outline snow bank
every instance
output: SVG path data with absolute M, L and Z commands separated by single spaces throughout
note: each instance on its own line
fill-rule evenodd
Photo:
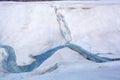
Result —
M 100 52 L 105 53 L 110 52 L 114 54 L 120 54 L 120 49 L 119 45 L 120 41 L 119 34 L 120 36 L 120 15 L 120 5 L 118 4 L 108 5 L 110 4 L 101 4 L 97 5 L 93 4 L 83 4 L 79 3 L 71 4 L 69 5 L 65 2 L 59 4 L 58 2 L 48 3 L 50 2 L 42 3 L 18 3 L 12 2 L 8 3 L 4 2 L 0 4 L 0 43 L 5 44 L 12 46 L 15 50 L 17 59 L 17 63 L 20 65 L 30 64 L 34 60 L 30 58 L 30 55 L 36 55 L 42 52 L 47 49 L 48 49 L 57 45 L 64 44 L 65 42 L 62 37 L 59 30 L 59 27 L 54 10 L 52 6 L 56 6 L 54 5 L 60 6 L 60 11 L 65 17 L 66 22 L 67 22 L 72 34 L 72 43 L 75 43 L 81 46 L 91 52 L 96 53 Z M 57 52 L 42 65 L 37 69 L 29 74 L 25 73 L 26 74 L 11 74 L 6 78 L 8 78 L 12 79 L 16 77 L 11 77 L 16 75 L 18 80 L 22 80 L 21 76 L 26 77 L 23 75 L 29 75 L 29 76 L 33 74 L 38 75 L 58 63 L 58 65 L 64 65 L 68 63 L 74 65 L 74 63 L 82 65 L 85 61 L 86 64 L 90 64 L 87 68 L 90 66 L 96 65 L 86 60 L 85 60 L 75 52 L 66 48 Z M 36 78 L 36 77 L 31 78 L 31 80 L 40 78 L 41 80 L 44 79 L 48 80 L 53 79 L 56 75 L 60 76 L 55 80 L 60 80 L 62 75 L 63 77 L 66 73 L 67 78 L 69 75 L 72 76 L 76 79 L 74 80 L 79 80 L 81 76 L 84 80 L 88 78 L 84 79 L 81 75 L 79 78 L 79 74 L 80 74 L 82 69 L 77 68 L 76 70 L 74 66 L 73 65 L 72 70 L 70 74 L 68 69 L 67 72 L 60 73 L 56 72 L 52 72 L 52 74 L 47 74 L 42 77 L 41 76 Z M 113 72 L 113 74 L 109 75 L 106 74 L 110 73 L 111 72 L 105 73 L 103 69 L 99 75 L 98 69 L 93 69 L 91 70 L 94 74 L 95 75 L 94 71 L 98 73 L 98 75 L 96 74 L 98 76 L 104 73 L 106 75 L 101 77 L 105 77 L 105 80 L 107 80 L 105 76 L 109 76 L 108 80 L 110 80 L 110 77 L 112 75 L 114 76 L 111 80 L 115 80 L 115 76 L 117 79 L 116 80 L 119 78 L 116 74 L 120 73 L 119 72 L 117 62 L 116 63 L 112 62 L 111 64 L 113 64 L 117 66 L 117 67 L 109 69 L 107 70 Z M 2 54 L 5 50 L 0 50 L 1 62 L 3 58 Z M 91 74 L 86 72 L 90 72 L 89 70 L 87 71 L 82 71 L 86 73 L 83 75 L 89 75 Z M 46 78 L 44 77 L 49 77 L 52 75 L 53 78 Z M 70 77 L 69 79 L 64 77 L 65 80 L 70 80 Z M 7 79 L 2 77 L 1 80 L 4 80 Z M 79 61 L 80 60 L 83 62 L 79 63 Z M 63 69 L 65 67 L 63 67 L 59 69 Z M 112 69 L 115 69 L 115 73 L 114 75 L 114 70 Z M 95 77 L 96 80 L 99 77 Z M 71 80 L 73 80 L 72 77 Z M 74 72 L 75 69 L 75 74 Z M 77 76 L 75 75 L 78 74 Z

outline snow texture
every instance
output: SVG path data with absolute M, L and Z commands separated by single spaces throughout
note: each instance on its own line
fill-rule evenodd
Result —
M 12 2 L 8 3 L 6 2 L 2 2 L 4 3 L 0 3 L 0 16 L 1 14 L 0 21 L 0 44 L 4 44 L 12 46 L 15 50 L 17 60 L 17 64 L 22 65 L 26 65 L 31 63 L 35 60 L 30 57 L 32 55 L 37 55 L 42 52 L 56 46 L 61 45 L 65 43 L 64 39 L 63 39 L 59 30 L 59 25 L 57 21 L 53 6 L 61 6 L 60 11 L 65 17 L 66 22 L 67 22 L 71 32 L 72 39 L 72 43 L 74 43 L 81 46 L 85 49 L 93 53 L 97 54 L 98 52 L 102 52 L 101 56 L 105 56 L 113 58 L 118 57 L 120 57 L 120 49 L 119 45 L 120 41 L 119 34 L 120 36 L 120 27 L 119 29 L 120 23 L 120 11 L 119 9 L 120 5 L 118 4 L 110 4 L 102 3 L 95 5 L 97 4 L 81 3 L 76 3 L 74 2 L 66 5 L 66 2 L 61 2 L 60 4 L 57 2 L 49 3 L 51 2 L 41 3 L 42 2 L 34 3 L 35 2 L 27 3 L 18 3 Z M 2 60 L 6 57 L 8 56 L 5 51 L 4 49 L 0 49 L 0 80 L 7 80 L 5 79 L 12 80 L 27 80 L 25 79 L 34 80 L 62 80 L 60 79 L 69 80 L 79 80 L 81 79 L 86 80 L 90 79 L 95 80 L 119 80 L 120 68 L 119 70 L 120 65 L 120 61 L 109 62 L 103 63 L 96 63 L 86 60 L 80 56 L 77 52 L 73 51 L 68 48 L 65 48 L 58 51 L 41 65 L 40 67 L 31 72 L 26 73 L 22 73 L 16 74 L 8 73 L 2 69 Z M 109 53 L 109 52 L 113 54 L 103 54 L 105 53 Z M 56 70 L 51 72 L 52 69 L 56 69 Z M 47 70 L 50 73 L 46 73 Z

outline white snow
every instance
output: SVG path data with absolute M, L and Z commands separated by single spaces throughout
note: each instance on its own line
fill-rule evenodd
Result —
M 95 53 L 103 53 L 101 56 L 114 57 L 120 57 L 120 46 L 119 48 L 120 40 L 119 36 L 120 34 L 120 4 L 119 0 L 118 3 L 113 1 L 107 3 L 106 1 L 97 2 L 92 1 L 91 5 L 89 1 L 85 2 L 76 2 L 78 1 L 73 2 L 71 1 L 67 3 L 68 2 L 61 1 L 63 2 L 32 2 L 28 3 L 20 2 L 22 3 L 10 2 L 1 2 L 0 5 L 0 44 L 6 44 L 11 46 L 15 49 L 17 60 L 18 65 L 23 65 L 31 63 L 34 60 L 30 58 L 30 55 L 35 55 L 39 54 L 45 50 L 55 46 L 58 45 L 64 44 L 65 42 L 62 37 L 59 30 L 59 26 L 56 17 L 53 7 L 54 6 L 58 6 L 60 7 L 59 11 L 65 16 L 65 19 L 71 31 L 72 37 L 72 43 L 79 45 L 87 50 L 92 52 Z M 6 73 L 2 68 L 2 61 L 4 57 L 2 56 L 6 56 L 5 50 L 1 49 L 0 50 L 0 80 L 119 80 L 120 78 L 119 73 L 120 75 L 120 61 L 109 62 L 103 63 L 96 63 L 89 61 L 85 59 L 75 52 L 67 48 L 65 48 L 58 51 L 51 57 L 47 60 L 38 68 L 31 72 L 25 73 L 14 74 L 10 73 Z M 54 66 L 55 65 L 59 66 L 57 70 L 44 74 L 42 74 L 50 68 Z M 108 53 L 109 52 L 114 53 L 112 54 L 104 54 L 104 53 Z

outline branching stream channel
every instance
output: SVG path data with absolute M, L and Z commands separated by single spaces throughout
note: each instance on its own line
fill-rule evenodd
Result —
M 37 68 L 46 60 L 50 57 L 57 51 L 63 48 L 67 47 L 74 51 L 75 51 L 81 55 L 88 60 L 95 62 L 100 63 L 111 61 L 115 61 L 120 60 L 120 58 L 117 58 L 113 59 L 105 57 L 101 57 L 90 52 L 84 49 L 78 45 L 71 43 L 72 38 L 71 35 L 70 29 L 69 29 L 64 17 L 58 10 L 59 8 L 54 7 L 56 18 L 57 16 L 57 20 L 59 24 L 59 28 L 62 36 L 66 43 L 64 45 L 60 45 L 55 47 L 43 52 L 43 53 L 38 54 L 40 55 L 33 56 L 31 57 L 35 59 L 35 61 L 28 65 L 20 66 L 18 65 L 16 61 L 16 57 L 15 53 L 14 48 L 8 45 L 4 45 L 2 44 L 1 43 L 0 48 L 3 48 L 6 52 L 8 55 L 7 59 L 4 59 L 3 62 L 3 68 L 10 73 L 18 73 L 29 72 Z

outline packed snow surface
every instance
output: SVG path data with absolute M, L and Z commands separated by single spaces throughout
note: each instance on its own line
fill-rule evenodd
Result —
M 112 58 L 116 58 L 116 57 L 120 58 L 120 46 L 119 48 L 120 40 L 120 36 L 119 38 L 120 32 L 120 7 L 119 3 L 99 3 L 101 4 L 96 3 L 96 4 L 73 2 L 72 1 L 68 4 L 65 2 L 37 2 L 39 3 L 33 2 L 28 3 L 20 2 L 22 3 L 10 2 L 1 2 L 0 5 L 0 44 L 4 44 L 12 46 L 15 50 L 17 59 L 17 64 L 22 65 L 26 65 L 31 63 L 35 60 L 30 57 L 32 55 L 37 55 L 53 47 L 64 44 L 65 42 L 62 36 L 61 35 L 58 22 L 55 14 L 54 7 L 55 6 L 59 7 L 59 12 L 61 12 L 64 16 L 69 28 L 71 32 L 72 39 L 71 43 L 74 43 L 95 54 L 100 53 L 101 53 L 100 56 L 104 56 Z M 0 80 L 55 80 L 108 80 L 120 80 L 120 68 L 119 70 L 120 65 L 120 61 L 107 62 L 103 63 L 96 63 L 85 59 L 76 52 L 68 48 L 64 48 L 59 50 L 52 56 L 36 69 L 34 71 L 25 73 L 17 73 L 15 74 L 11 73 L 7 73 L 2 67 L 2 62 L 5 57 L 7 57 L 7 55 L 4 49 L 0 48 Z M 57 70 L 52 71 L 52 69 L 56 68 L 57 65 Z M 107 53 L 112 53 L 110 54 L 105 54 Z

